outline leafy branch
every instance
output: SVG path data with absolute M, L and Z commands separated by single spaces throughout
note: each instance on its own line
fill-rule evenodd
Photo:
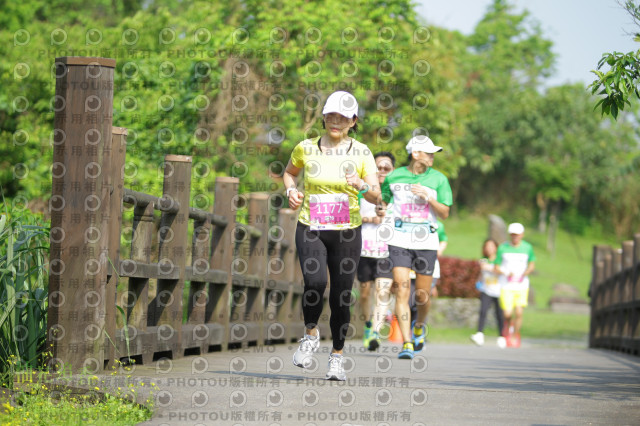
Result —
M 640 99 L 640 93 L 638 89 L 638 85 L 640 77 L 640 50 L 635 52 L 631 52 L 624 54 L 618 52 L 608 53 L 604 54 L 598 65 L 598 70 L 592 71 L 598 78 L 590 86 L 592 94 L 605 95 L 596 104 L 595 109 L 600 107 L 603 115 L 607 114 L 617 119 L 619 111 L 624 110 L 625 104 L 630 106 L 629 98 L 634 96 Z M 605 64 L 609 65 L 610 69 L 606 72 L 599 71 Z
M 591 70 L 598 77 L 589 86 L 593 94 L 604 96 L 597 103 L 594 109 L 600 107 L 603 115 L 610 115 L 616 120 L 620 110 L 624 110 L 625 104 L 630 106 L 629 97 L 640 98 L 638 87 L 640 80 L 640 50 L 624 54 L 619 52 L 605 53 L 598 63 L 597 70 Z M 640 4 L 634 0 L 628 0 L 623 4 L 619 3 L 631 17 L 636 26 L 640 27 Z M 640 33 L 634 33 L 634 41 L 640 41 Z M 607 72 L 600 71 L 606 63 L 610 68 Z

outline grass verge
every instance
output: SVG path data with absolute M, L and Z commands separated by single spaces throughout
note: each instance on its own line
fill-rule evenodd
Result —
M 563 341 L 586 341 L 588 334 L 590 317 L 587 315 L 554 313 L 548 310 L 532 308 L 526 308 L 523 315 L 523 324 L 521 332 L 522 339 L 539 339 Z M 468 337 L 476 332 L 475 328 L 434 328 L 429 329 L 428 340 L 434 343 L 464 343 L 473 344 Z M 497 329 L 487 327 L 484 331 L 486 336 L 497 336 Z
M 96 402 L 95 396 L 89 395 L 74 396 L 58 392 L 52 392 L 43 384 L 40 389 L 35 389 L 28 393 L 15 393 L 12 398 L 13 404 L 5 402 L 0 413 L 0 425 L 22 425 L 26 424 L 43 425 L 79 425 L 83 424 L 102 425 L 128 425 L 140 423 L 151 418 L 151 410 L 129 401 L 107 394 L 100 398 L 100 402 Z
M 0 425 L 21 425 L 26 424 L 43 425 L 129 425 L 147 421 L 153 416 L 154 396 L 159 387 L 151 381 L 141 395 L 146 383 L 132 380 L 129 366 L 112 367 L 112 372 L 107 379 L 83 374 L 66 376 L 46 373 L 35 370 L 14 372 L 13 389 L 0 389 Z M 112 380 L 122 384 L 118 387 L 108 385 Z M 143 405 L 136 403 L 147 395 Z M 119 371 L 127 372 L 126 376 L 118 375 Z

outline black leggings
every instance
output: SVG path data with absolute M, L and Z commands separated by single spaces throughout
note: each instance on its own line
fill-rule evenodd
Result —
M 361 228 L 338 230 L 330 230 L 314 231 L 308 226 L 298 222 L 295 237 L 297 251 L 304 279 L 304 290 L 302 300 L 302 307 L 305 325 L 309 329 L 316 327 L 323 309 L 323 296 L 328 282 L 327 269 L 328 268 L 331 287 L 329 294 L 329 305 L 331 310 L 330 323 L 334 349 L 339 350 L 343 349 L 350 321 L 351 293 L 362 249 Z
M 482 332 L 484 328 L 485 324 L 486 317 L 491 304 L 493 302 L 495 306 L 496 317 L 498 329 L 498 334 L 501 336 L 504 322 L 504 316 L 501 306 L 500 308 L 499 298 L 488 295 L 481 291 L 480 296 L 481 305 L 480 310 L 478 327 L 478 331 Z

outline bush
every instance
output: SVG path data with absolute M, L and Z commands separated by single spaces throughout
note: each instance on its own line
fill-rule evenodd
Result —
M 438 292 L 439 296 L 446 297 L 472 298 L 479 297 L 479 292 L 475 287 L 480 275 L 480 265 L 478 261 L 449 257 L 443 257 L 439 259 L 441 272 L 441 278 L 437 281 Z

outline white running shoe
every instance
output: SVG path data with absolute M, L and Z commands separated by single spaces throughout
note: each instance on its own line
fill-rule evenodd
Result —
M 475 344 L 479 346 L 483 346 L 485 341 L 483 332 L 478 332 L 470 336 L 470 338 Z
M 335 354 L 330 354 L 329 358 L 328 367 L 329 369 L 326 375 L 326 380 L 342 381 L 346 381 L 346 376 L 343 363 L 344 363 L 344 358 L 341 354 L 337 354 L 333 353 Z
M 497 338 L 497 346 L 502 349 L 506 348 L 507 346 L 507 342 L 505 337 L 501 336 Z
M 319 334 L 319 330 L 317 330 L 317 336 L 309 335 L 305 333 L 302 339 L 301 338 L 299 347 L 293 356 L 293 364 L 298 367 L 304 368 L 308 368 L 312 365 L 313 359 L 313 355 L 319 348 L 320 343 Z

